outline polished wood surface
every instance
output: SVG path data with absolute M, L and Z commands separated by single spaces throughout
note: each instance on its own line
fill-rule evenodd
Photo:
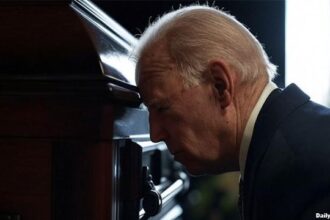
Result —
M 55 144 L 53 158 L 53 219 L 59 219 L 106 220 L 111 219 L 112 197 L 112 147 L 111 142 L 81 141 L 63 141 Z
M 50 100 L 42 98 L 37 99 L 13 97 L 2 97 L 0 103 L 0 213 L 17 213 L 21 215 L 23 220 L 68 219 L 110 219 L 111 212 L 112 148 L 113 105 L 94 102 Z
M 47 79 L 61 77 L 79 76 L 81 78 L 85 77 L 96 76 L 100 71 L 98 62 L 98 58 L 91 41 L 80 20 L 69 6 L 69 2 L 53 1 L 46 2 L 40 1 L 33 3 L 15 2 L 11 3 L 0 3 L 0 24 L 1 28 L 0 43 L 0 56 L 1 60 L 0 67 L 1 72 L 0 77 L 15 78 L 20 77 L 26 79 L 33 77 L 45 78 Z
M 96 52 L 81 22 L 66 2 L 37 2 L 18 4 L 12 3 L 0 4 L 0 24 L 1 28 L 0 43 L 0 196 L 0 218 L 5 214 L 18 214 L 22 220 L 105 220 L 112 219 L 113 198 L 112 191 L 113 187 L 114 167 L 113 129 L 115 117 L 121 117 L 122 109 L 129 106 L 130 101 L 112 94 L 108 86 L 109 79 L 101 73 Z
M 0 100 L 0 136 L 5 137 L 54 138 L 88 138 L 112 140 L 113 107 L 112 103 L 104 104 L 90 99 L 77 101 L 63 98 L 65 100 L 53 99 L 46 97 L 37 97 L 33 98 L 27 97 L 4 97 L 2 96 Z
M 14 139 L 0 138 L 0 213 L 16 213 L 21 215 L 22 219 L 30 219 L 39 220 L 50 219 L 51 207 L 51 191 L 52 185 L 51 172 L 52 168 L 51 161 L 52 156 L 51 152 L 52 150 L 50 141 L 40 140 L 16 138 Z

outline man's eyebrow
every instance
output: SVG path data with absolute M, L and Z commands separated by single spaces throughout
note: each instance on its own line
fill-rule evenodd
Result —
M 165 77 L 164 76 L 164 74 L 160 73 L 154 73 L 150 71 L 140 75 L 139 78 L 138 83 L 138 87 L 142 87 L 146 86 L 145 84 L 151 83 L 148 81 L 157 80 L 159 78 Z
M 157 101 L 155 98 L 147 102 L 145 102 L 145 104 L 148 108 L 153 107 L 159 103 L 160 102 L 157 98 Z
M 167 98 L 155 98 L 146 103 L 144 104 L 149 108 L 151 108 L 163 103 L 168 103 L 169 101 L 169 99 Z

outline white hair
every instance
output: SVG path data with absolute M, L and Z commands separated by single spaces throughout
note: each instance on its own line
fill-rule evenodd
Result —
M 276 74 L 276 66 L 271 63 L 267 55 L 259 41 L 253 36 L 247 28 L 232 16 L 221 10 L 208 6 L 195 5 L 182 8 L 178 10 L 168 13 L 161 17 L 147 28 L 140 38 L 137 46 L 134 50 L 134 55 L 137 60 L 137 69 L 139 65 L 140 57 L 146 51 L 161 42 L 165 42 L 170 57 L 176 64 L 186 83 L 192 85 L 200 83 L 203 78 L 203 73 L 207 68 L 209 61 L 220 58 L 227 62 L 240 76 L 241 82 L 252 81 L 261 76 L 267 76 L 269 80 L 273 79 Z M 137 70 L 136 79 L 138 84 L 139 74 Z

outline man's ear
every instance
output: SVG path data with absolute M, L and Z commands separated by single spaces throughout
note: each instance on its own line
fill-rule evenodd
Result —
M 221 108 L 226 108 L 232 102 L 233 98 L 233 86 L 234 74 L 229 71 L 231 71 L 228 65 L 222 61 L 220 60 L 214 60 L 209 62 L 209 73 L 211 74 L 211 78 L 213 86 L 217 94 L 218 99 L 220 103 Z

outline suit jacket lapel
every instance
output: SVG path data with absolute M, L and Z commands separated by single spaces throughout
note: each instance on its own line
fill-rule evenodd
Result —
M 305 94 L 295 85 L 292 84 L 282 91 L 279 89 L 274 90 L 267 99 L 260 112 L 255 125 L 253 134 L 247 158 L 246 168 L 244 176 L 244 189 L 243 194 L 244 212 L 245 220 L 253 219 L 253 206 L 254 184 L 258 174 L 258 169 L 265 153 L 275 132 L 278 128 L 283 120 L 293 111 L 298 107 L 308 101 L 309 97 Z

